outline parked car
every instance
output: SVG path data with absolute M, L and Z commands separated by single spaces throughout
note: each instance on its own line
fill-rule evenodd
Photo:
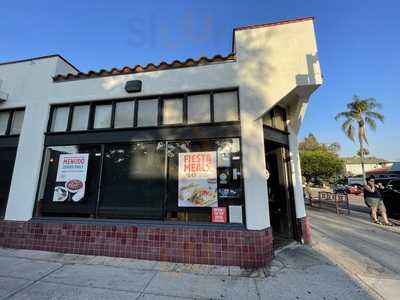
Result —
M 334 193 L 345 194 L 347 193 L 347 186 L 342 184 L 335 184 L 332 189 Z
M 352 185 L 348 185 L 346 188 L 348 194 L 353 194 L 358 195 L 362 193 L 363 191 L 363 186 L 360 184 L 350 184 Z
M 335 186 L 334 184 L 333 191 L 334 193 L 349 194 L 354 194 L 358 195 L 362 193 L 363 191 L 363 186 L 358 184 L 346 185 L 340 184 L 336 184 Z
M 382 198 L 386 207 L 387 211 L 389 217 L 395 219 L 400 220 L 400 178 L 396 179 L 390 179 L 385 186 L 383 182 L 382 183 L 385 187 L 384 191 L 382 193 Z

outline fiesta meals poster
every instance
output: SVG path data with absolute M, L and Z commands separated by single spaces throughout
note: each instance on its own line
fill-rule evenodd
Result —
M 216 155 L 216 151 L 208 151 L 206 152 L 179 153 L 178 191 L 179 191 L 178 207 L 218 207 L 217 190 L 217 178 Z
M 89 154 L 61 154 L 59 157 L 58 169 L 57 170 L 56 184 L 53 197 L 53 202 L 78 202 L 82 200 L 84 196 L 85 192 L 85 185 L 87 173 Z

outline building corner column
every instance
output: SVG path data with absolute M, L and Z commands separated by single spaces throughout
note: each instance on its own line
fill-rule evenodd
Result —
M 266 175 L 266 169 L 264 143 L 263 127 L 261 119 L 254 120 L 247 115 L 241 115 L 241 139 L 242 147 L 243 169 L 245 204 L 246 222 L 247 229 L 254 230 L 264 230 L 270 227 L 270 222 L 268 202 L 268 195 Z
M 297 132 L 289 126 L 289 142 L 290 160 L 292 171 L 292 178 L 294 194 L 295 204 L 295 210 L 296 214 L 297 224 L 298 231 L 300 235 L 301 241 L 306 244 L 310 244 L 312 239 L 311 226 L 308 219 L 306 215 L 303 188 L 302 176 L 298 145 Z
M 36 194 L 42 158 L 44 135 L 48 118 L 42 116 L 48 116 L 49 108 L 47 104 L 39 104 L 35 103 L 25 107 L 25 111 L 24 118 L 18 145 L 16 157 L 10 189 L 8 202 L 5 216 L 5 220 L 22 221 L 30 220 L 32 217 Z

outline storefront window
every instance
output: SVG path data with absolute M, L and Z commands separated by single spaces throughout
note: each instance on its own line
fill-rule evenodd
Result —
M 157 98 L 152 100 L 142 100 L 138 101 L 138 115 L 137 126 L 140 127 L 153 126 L 157 126 L 158 124 L 158 102 Z
M 114 127 L 116 128 L 120 128 L 133 127 L 134 115 L 134 102 L 132 101 L 128 101 L 124 102 L 118 102 L 116 103 L 115 112 L 115 120 Z
M 111 122 L 112 108 L 111 104 L 109 105 L 96 105 L 95 110 L 95 114 L 93 128 L 110 128 L 111 126 Z
M 236 121 L 239 119 L 238 112 L 238 105 L 237 92 L 225 92 L 221 93 L 214 93 L 214 122 Z
M 105 147 L 99 210 L 100 215 L 106 217 L 124 217 L 147 218 L 161 219 L 165 190 L 165 177 L 164 173 L 165 151 L 165 142 L 139 142 L 131 144 L 122 144 L 106 145 Z
M 118 144 L 55 146 L 47 147 L 43 167 L 41 185 L 39 192 L 41 214 L 45 216 L 116 218 L 172 220 L 187 222 L 211 222 L 212 208 L 224 208 L 227 218 L 227 222 L 242 223 L 242 186 L 240 142 L 239 138 L 226 138 L 226 139 L 144 142 Z
M 174 124 L 179 124 L 183 122 L 183 106 L 182 99 L 165 99 L 163 103 L 163 124 L 167 125 Z
M 87 217 L 95 215 L 98 191 L 98 184 L 100 172 L 101 160 L 101 147 L 96 145 L 74 145 L 72 146 L 57 146 L 47 147 L 45 155 L 42 177 L 43 183 L 39 192 L 39 198 L 42 199 L 42 214 L 50 216 L 55 216 L 59 215 L 66 216 L 83 216 Z
M 68 117 L 70 108 L 68 107 L 55 107 L 53 111 L 53 115 L 52 119 L 51 130 L 53 132 L 62 131 L 66 131 L 68 122 Z
M 76 130 L 87 130 L 88 128 L 89 113 L 90 109 L 89 105 L 80 105 L 78 106 L 74 106 L 72 119 L 71 130 L 75 131 Z
M 187 115 L 188 113 L 187 119 L 189 124 L 202 123 L 207 123 L 211 121 L 210 112 L 210 95 L 208 94 L 204 94 L 202 95 L 198 95 L 188 96 L 188 102 Z
M 6 112 L 0 112 L 0 135 L 2 135 L 6 134 L 8 123 L 10 113 L 8 111 Z
M 10 130 L 10 134 L 20 134 L 24 117 L 24 111 L 22 110 L 18 111 L 14 111 L 12 121 Z
M 168 165 L 168 176 L 167 211 L 166 217 L 170 220 L 176 220 L 190 222 L 211 222 L 211 211 L 213 207 L 225 207 L 227 215 L 230 207 L 240 208 L 233 217 L 237 218 L 240 213 L 239 219 L 242 220 L 241 212 L 242 198 L 241 169 L 240 143 L 238 138 L 232 139 L 225 139 L 193 141 L 169 142 L 167 147 Z

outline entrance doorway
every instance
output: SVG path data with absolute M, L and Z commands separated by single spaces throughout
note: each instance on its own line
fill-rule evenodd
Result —
M 0 164 L 1 168 L 0 185 L 0 219 L 3 219 L 5 215 L 11 183 L 14 165 L 16 155 L 17 147 L 0 147 Z
M 295 223 L 294 198 L 291 181 L 291 171 L 287 145 L 265 140 L 265 146 L 266 166 L 269 174 L 268 183 L 269 208 L 270 214 L 270 220 L 274 238 L 274 246 L 275 248 L 283 246 L 293 240 L 297 238 L 295 232 Z

